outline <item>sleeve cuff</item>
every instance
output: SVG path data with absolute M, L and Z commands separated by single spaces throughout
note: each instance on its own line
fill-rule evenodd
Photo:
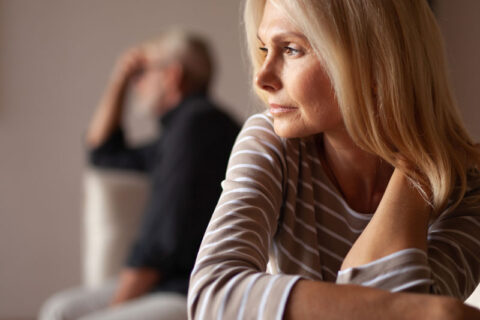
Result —
M 433 282 L 430 275 L 431 271 L 428 262 L 427 256 L 425 252 L 416 248 L 408 248 L 391 254 L 366 264 L 360 266 L 339 271 L 337 275 L 337 284 L 355 284 L 383 289 L 393 292 L 403 291 L 428 293 Z
M 132 268 L 149 268 L 156 269 L 162 272 L 166 272 L 171 271 L 172 267 L 171 263 L 172 259 L 163 259 L 163 254 L 162 256 L 161 251 L 151 246 L 146 245 L 138 240 L 132 247 L 128 256 L 125 262 L 125 266 Z
M 103 165 L 102 161 L 105 156 L 109 156 L 113 153 L 117 152 L 119 150 L 124 150 L 126 147 L 125 135 L 123 129 L 120 127 L 114 129 L 110 136 L 105 140 L 103 144 L 100 145 L 95 148 L 88 150 L 89 160 L 89 164 L 97 166 L 101 166 Z

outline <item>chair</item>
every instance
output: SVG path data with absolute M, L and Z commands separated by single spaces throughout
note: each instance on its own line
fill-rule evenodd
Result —
M 129 249 L 137 232 L 149 190 L 149 184 L 146 176 L 138 173 L 115 170 L 88 168 L 85 173 L 84 180 L 83 247 L 83 284 L 91 287 L 95 287 L 116 276 L 122 267 Z

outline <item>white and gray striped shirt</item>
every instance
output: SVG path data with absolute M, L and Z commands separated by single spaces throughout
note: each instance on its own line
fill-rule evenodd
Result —
M 267 112 L 249 117 L 237 139 L 231 155 L 221 197 L 204 236 L 191 277 L 188 298 L 190 319 L 281 319 L 290 290 L 299 278 L 341 283 L 351 283 L 396 291 L 430 292 L 466 299 L 480 280 L 480 240 L 480 208 L 463 203 L 453 211 L 443 215 L 430 225 L 428 235 L 428 253 L 413 248 L 400 251 L 362 266 L 339 272 L 342 262 L 352 245 L 371 219 L 372 214 L 361 214 L 351 209 L 324 173 L 313 138 L 299 139 L 286 139 L 278 137 L 273 130 L 271 115 Z M 477 178 L 468 192 L 478 194 L 480 184 Z

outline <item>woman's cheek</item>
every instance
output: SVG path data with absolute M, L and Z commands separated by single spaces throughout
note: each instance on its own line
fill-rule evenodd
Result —
M 300 105 L 296 107 L 305 106 L 305 103 L 310 102 L 311 98 L 310 99 L 312 87 L 311 83 L 309 80 L 310 76 L 304 73 L 306 72 L 294 72 L 290 79 L 290 94 L 292 99 L 296 102 L 300 104 Z

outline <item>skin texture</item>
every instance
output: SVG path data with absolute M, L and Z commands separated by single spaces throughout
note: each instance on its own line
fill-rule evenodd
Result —
M 326 172 L 350 206 L 358 212 L 374 213 L 372 220 L 354 244 L 343 262 L 342 269 L 359 266 L 406 248 L 418 248 L 426 251 L 426 238 L 430 209 L 424 200 L 410 184 L 401 169 L 393 167 L 375 155 L 369 154 L 357 147 L 346 131 L 331 83 L 319 58 L 314 53 L 307 39 L 279 8 L 267 1 L 262 20 L 258 31 L 259 45 L 265 60 L 256 77 L 256 85 L 266 93 L 271 112 L 274 118 L 274 130 L 279 136 L 291 138 L 317 136 L 320 158 Z M 413 319 L 464 319 L 465 314 L 469 313 L 469 319 L 479 319 L 479 313 L 456 300 L 425 295 L 396 294 L 365 287 L 338 285 L 315 281 L 302 280 L 295 285 L 288 300 L 285 317 L 289 319 Z
M 157 117 L 172 109 L 183 99 L 184 93 L 181 89 L 181 82 L 183 69 L 179 63 L 163 57 L 160 52 L 153 55 L 140 48 L 133 48 L 124 53 L 116 63 L 109 82 L 92 120 L 86 138 L 86 143 L 89 148 L 95 148 L 103 144 L 113 131 L 120 125 L 124 110 L 128 88 L 132 88 L 139 105 L 144 108 L 143 112 L 147 112 L 153 116 Z M 111 302 L 112 307 L 143 295 L 151 289 L 161 276 L 157 270 L 145 268 L 138 269 L 132 268 L 126 268 L 120 273 L 119 284 Z
M 317 319 L 340 320 L 350 319 L 355 320 L 408 320 L 412 319 L 427 320 L 443 320 L 466 319 L 471 320 L 480 319 L 480 313 L 477 309 L 467 306 L 455 299 L 444 297 L 434 297 L 422 294 L 413 294 L 401 293 L 391 294 L 385 291 L 373 288 L 350 285 L 334 285 L 336 284 L 301 280 L 293 288 L 284 316 L 284 320 L 312 320 Z
M 152 289 L 153 285 L 158 282 L 160 277 L 159 272 L 153 269 L 149 269 L 145 268 L 139 269 L 126 268 L 121 272 L 119 284 L 113 297 L 111 302 L 111 306 L 118 305 L 130 300 L 137 298 L 141 296 Z
M 265 57 L 264 63 L 256 78 L 256 83 L 258 87 L 269 93 L 268 104 L 282 106 L 287 108 L 271 108 L 272 112 L 275 116 L 274 124 L 276 133 L 284 137 L 301 137 L 336 128 L 342 125 L 342 120 L 330 81 L 320 61 L 304 36 L 286 20 L 282 13 L 277 10 L 268 10 L 273 6 L 268 2 L 267 9 L 268 19 L 263 20 L 258 32 L 258 37 L 261 44 L 261 50 Z M 275 113 L 275 109 L 284 109 L 284 112 Z

